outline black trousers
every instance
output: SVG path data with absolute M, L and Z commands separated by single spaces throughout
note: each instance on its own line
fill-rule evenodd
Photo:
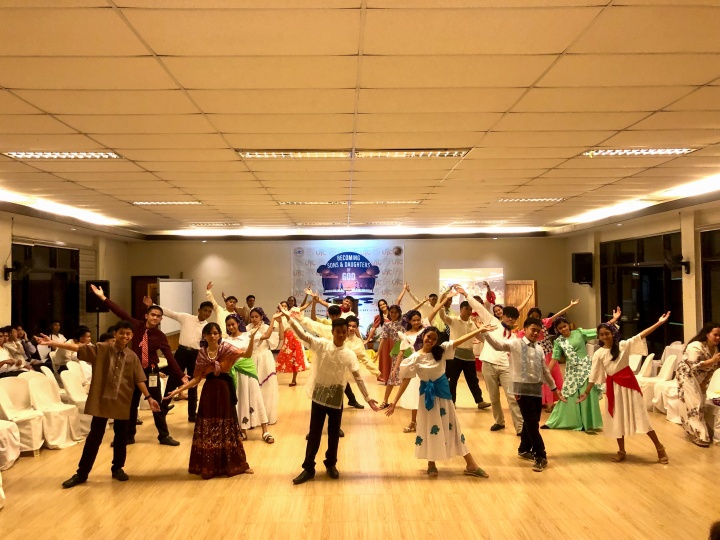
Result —
M 80 478 L 86 479 L 92 469 L 106 429 L 108 419 L 94 416 L 91 422 L 91 428 L 85 442 L 77 473 Z M 114 420 L 113 428 L 114 432 L 113 451 L 113 458 L 111 471 L 115 471 L 123 468 L 126 460 L 126 437 L 128 420 Z
M 311 407 L 310 426 L 306 450 L 305 460 L 302 466 L 305 470 L 311 473 L 315 473 L 315 459 L 320 446 L 321 438 L 326 416 L 328 417 L 328 447 L 325 457 L 324 463 L 326 467 L 335 466 L 337 462 L 337 455 L 340 435 L 339 435 L 342 417 L 342 409 L 331 408 L 317 403 L 313 401 Z
M 455 358 L 446 362 L 446 375 L 448 379 L 453 402 L 455 404 L 457 387 L 460 375 L 464 373 L 466 381 L 476 403 L 482 403 L 483 397 L 475 367 L 475 362 L 473 361 Z
M 539 427 L 542 409 L 542 397 L 529 396 L 521 395 L 517 400 L 523 420 L 523 427 L 521 433 L 521 441 L 518 450 L 519 453 L 531 451 L 535 454 L 536 459 L 546 459 L 545 445 L 541 435 Z
M 198 349 L 190 349 L 181 346 L 175 352 L 174 356 L 182 371 L 185 372 L 192 378 L 195 370 L 196 361 L 198 353 Z M 196 387 L 188 389 L 188 418 L 196 416 L 198 396 Z M 168 373 L 168 382 L 166 387 L 165 396 L 182 385 L 182 381 L 173 372 Z M 170 402 L 169 400 L 161 403 L 165 410 Z
M 137 424 L 138 408 L 142 394 L 140 390 L 136 387 L 133 394 L 130 411 L 130 417 L 128 421 L 127 434 L 127 439 L 134 439 L 137 431 Z M 156 366 L 150 366 L 144 369 L 144 371 L 148 379 L 146 383 L 149 393 L 158 403 L 162 403 L 162 397 L 160 383 L 159 379 L 156 387 L 150 387 L 149 380 L 151 375 L 155 375 L 159 377 L 159 371 Z M 153 417 L 158 433 L 158 440 L 161 440 L 169 436 L 169 431 L 167 426 L 166 417 L 167 411 L 153 412 Z
M 350 405 L 357 403 L 357 401 L 356 396 L 355 396 L 349 383 L 347 383 L 344 392 L 346 396 L 348 399 Z

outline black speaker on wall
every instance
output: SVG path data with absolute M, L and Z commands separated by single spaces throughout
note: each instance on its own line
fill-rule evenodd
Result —
M 86 282 L 86 308 L 85 306 L 86 313 L 104 313 L 109 312 L 108 306 L 98 298 L 89 286 L 94 285 L 102 288 L 105 296 L 109 298 L 110 292 L 110 282 L 105 280 L 92 280 Z
M 592 285 L 593 279 L 593 254 L 589 252 L 583 253 L 572 253 L 572 282 L 575 283 Z

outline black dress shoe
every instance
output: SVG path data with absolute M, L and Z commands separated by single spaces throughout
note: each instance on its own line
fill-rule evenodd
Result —
M 491 425 L 490 431 L 498 431 L 504 429 L 505 429 L 505 425 L 495 424 L 494 423 L 492 427 Z
M 195 423 L 197 419 L 197 417 L 196 415 L 192 415 L 188 417 L 188 421 L 192 423 Z
M 135 444 L 135 439 L 133 438 L 127 440 L 126 445 L 130 445 Z M 114 447 L 114 442 L 113 440 L 110 444 L 111 447 Z
M 338 479 L 339 477 L 339 473 L 338 469 L 334 466 L 329 466 L 331 467 L 327 467 L 327 475 L 332 479 Z
M 348 406 L 351 407 L 359 409 L 363 409 L 365 408 L 364 405 L 360 404 L 360 403 L 356 401 L 354 402 L 348 403 Z
M 86 479 L 80 477 L 76 474 L 74 474 L 71 478 L 62 483 L 62 487 L 66 489 L 74 487 L 80 484 L 86 483 Z
M 293 479 L 293 484 L 298 485 L 306 482 L 310 480 L 314 479 L 315 473 L 313 472 L 308 472 L 307 470 L 303 470 L 297 477 Z
M 125 473 L 123 469 L 121 469 L 123 468 L 112 471 L 112 478 L 121 481 L 127 481 L 129 480 L 129 476 Z
M 344 431 L 341 429 L 339 429 L 339 437 L 345 437 Z
M 169 436 L 159 440 L 159 444 L 163 445 L 172 446 L 178 446 L 181 444 L 180 443 Z
M 136 425 L 143 425 L 144 421 L 138 418 L 136 421 Z

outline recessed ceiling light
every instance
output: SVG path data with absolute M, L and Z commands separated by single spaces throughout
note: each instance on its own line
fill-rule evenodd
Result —
M 399 222 L 366 222 L 368 223 L 364 223 L 361 225 L 372 226 L 399 226 Z
M 203 203 L 196 201 L 140 201 L 136 202 L 131 203 L 133 204 L 142 206 L 147 205 L 200 205 Z
M 703 179 L 688 183 L 669 190 L 663 191 L 660 195 L 664 197 L 682 198 L 706 194 L 720 190 L 720 175 L 714 175 Z
M 4 152 L 3 155 L 17 159 L 38 159 L 42 160 L 47 159 L 121 159 L 121 156 L 113 152 Z
M 399 149 L 395 150 L 375 149 L 366 149 L 353 151 L 349 150 L 236 150 L 242 159 L 349 159 L 353 158 L 360 159 L 442 159 L 449 158 L 458 159 L 464 157 L 470 149 Z
M 585 152 L 581 155 L 590 157 L 617 156 L 653 156 L 676 155 L 682 155 L 690 153 L 696 150 L 691 148 L 639 148 L 635 149 L 594 149 Z
M 303 227 L 312 227 L 333 226 L 346 226 L 348 223 L 340 222 L 299 222 L 296 226 Z
M 84 209 L 58 203 L 48 200 L 0 189 L 0 201 L 9 202 L 42 211 L 87 222 L 98 225 L 115 226 L 128 224 L 126 222 L 107 217 L 97 213 Z
M 242 223 L 232 222 L 192 222 L 187 225 L 192 227 L 207 228 L 216 228 L 231 227 L 233 228 L 242 227 Z
M 69 230 L 73 231 L 77 231 L 77 229 L 76 228 L 72 228 Z
M 469 151 L 469 149 L 408 149 L 404 150 L 356 150 L 355 157 L 359 159 L 375 159 L 379 158 L 390 159 L 426 159 L 449 158 L 463 158 Z
M 334 201 L 279 201 L 278 204 L 283 205 L 346 205 L 348 202 Z
M 496 202 L 505 203 L 528 203 L 551 202 L 560 202 L 565 200 L 565 198 L 499 198 Z
M 207 240 L 202 240 L 202 243 L 207 243 Z

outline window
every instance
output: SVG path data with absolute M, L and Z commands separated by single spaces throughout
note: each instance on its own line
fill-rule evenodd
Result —
M 702 284 L 703 322 L 716 321 L 720 320 L 720 301 L 711 302 L 713 298 L 720 299 L 720 230 L 701 232 L 701 250 Z
M 618 306 L 622 309 L 621 332 L 624 337 L 629 337 L 652 325 L 663 312 L 672 311 L 670 323 L 647 337 L 649 351 L 659 356 L 667 344 L 683 339 L 682 268 L 679 263 L 682 259 L 680 232 L 662 235 L 604 243 L 600 244 L 601 264 L 601 307 L 604 321 L 611 318 L 613 309 Z

